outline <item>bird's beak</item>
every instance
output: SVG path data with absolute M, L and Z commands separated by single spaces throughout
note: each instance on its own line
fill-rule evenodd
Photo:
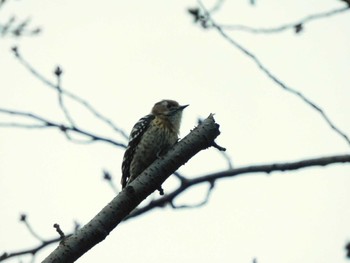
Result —
M 181 110 L 181 111 L 190 105 L 188 103 L 187 105 L 183 105 L 179 106 L 177 110 Z

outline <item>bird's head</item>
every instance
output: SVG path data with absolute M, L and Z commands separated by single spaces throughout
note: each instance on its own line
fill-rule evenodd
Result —
M 182 111 L 189 105 L 178 105 L 180 104 L 176 101 L 172 100 L 164 100 L 157 102 L 152 109 L 152 114 L 154 114 L 156 116 L 164 116 L 171 117 L 177 115 L 181 115 Z

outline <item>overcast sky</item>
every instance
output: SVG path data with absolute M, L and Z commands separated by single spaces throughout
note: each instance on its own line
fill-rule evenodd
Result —
M 18 19 L 31 18 L 31 27 L 40 26 L 43 34 L 34 37 L 0 38 L 0 107 L 32 112 L 58 122 L 65 120 L 59 107 L 57 93 L 32 75 L 14 57 L 9 48 L 17 44 L 23 57 L 45 76 L 55 82 L 53 71 L 58 64 L 63 68 L 62 87 L 87 100 L 98 110 L 127 132 L 140 117 L 149 113 L 154 103 L 162 99 L 173 99 L 190 106 L 184 110 L 181 136 L 185 136 L 196 124 L 198 119 L 214 113 L 222 133 L 216 142 L 225 148 L 235 167 L 265 163 L 282 162 L 349 153 L 349 144 L 331 129 L 318 113 L 299 98 L 283 90 L 257 68 L 253 61 L 229 43 L 214 30 L 202 30 L 185 9 L 197 6 L 196 1 L 52 1 L 35 0 L 31 1 L 9 1 L 0 11 L 0 22 L 4 23 L 14 13 Z M 350 221 L 349 202 L 350 166 L 346 164 L 317 168 L 310 168 L 295 172 L 247 175 L 218 181 L 207 206 L 198 209 L 174 210 L 168 207 L 156 210 L 119 225 L 104 241 L 80 258 L 78 262 L 229 262 L 250 263 L 255 257 L 259 263 L 332 262 L 346 262 L 344 246 L 350 239 Z M 32 130 L 0 128 L 0 254 L 30 248 L 40 244 L 19 221 L 19 214 L 26 213 L 33 229 L 44 239 L 57 237 L 53 224 L 58 223 L 67 234 L 73 229 L 75 220 L 82 224 L 86 223 L 114 197 L 113 191 L 102 179 L 102 169 L 108 170 L 119 184 L 123 149 L 103 143 L 75 144 L 68 141 L 64 135 L 53 129 Z M 300 91 L 319 105 L 342 131 L 350 135 L 350 94 L 349 90 L 350 54 L 350 12 L 307 23 L 300 35 L 291 30 L 273 34 L 255 34 L 239 31 L 227 31 L 231 37 L 257 56 L 268 69 L 289 86 Z M 216 23 L 268 28 L 296 21 L 311 14 L 342 8 L 345 4 L 337 0 L 281 1 L 258 1 L 254 7 L 247 1 L 226 1 L 214 15 Z M 198 154 L 179 170 L 190 178 L 227 169 L 227 161 L 214 149 L 209 149 Z M 79 126 L 95 133 L 126 143 L 125 139 L 99 121 L 84 108 L 67 99 L 67 106 Z M 176 204 L 191 204 L 202 201 L 206 193 L 207 184 L 184 193 Z M 55 244 L 37 254 L 36 262 L 40 262 L 54 249 Z M 170 178 L 163 188 L 170 192 L 177 180 Z M 0 122 L 11 121 L 7 116 L 0 115 Z M 30 257 L 23 257 L 21 262 L 30 262 Z M 204 2 L 209 9 L 214 2 Z M 6 262 L 20 262 L 15 258 Z

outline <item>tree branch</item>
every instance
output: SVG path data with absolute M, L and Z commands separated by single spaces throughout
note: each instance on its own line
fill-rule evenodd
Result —
M 282 172 L 295 170 L 309 167 L 318 166 L 324 166 L 332 164 L 345 163 L 350 163 L 350 155 L 338 155 L 334 156 L 330 156 L 318 158 L 300 160 L 300 161 L 284 163 L 277 163 L 261 165 L 256 165 L 227 170 L 198 177 L 191 179 L 182 180 L 182 182 L 180 186 L 172 192 L 158 199 L 152 201 L 147 205 L 141 208 L 136 209 L 124 219 L 127 220 L 145 213 L 155 208 L 161 208 L 168 204 L 173 204 L 176 197 L 189 188 L 203 183 L 208 183 L 214 184 L 215 181 L 220 179 L 232 177 L 245 174 L 257 173 L 261 173 Z M 210 194 L 207 194 L 208 199 Z
M 39 245 L 33 248 L 15 252 L 7 253 L 6 252 L 1 255 L 0 256 L 0 262 L 14 257 L 18 257 L 18 256 L 30 254 L 34 256 L 36 255 L 36 253 L 45 247 L 52 244 L 59 242 L 61 240 L 60 236 L 59 238 L 55 238 L 47 241 L 44 241 Z
M 211 146 L 214 140 L 219 134 L 219 126 L 215 122 L 211 114 L 205 121 L 179 142 L 164 156 L 157 160 L 123 190 L 87 224 L 70 237 L 64 239 L 56 249 L 43 261 L 44 263 L 63 262 L 73 262 L 98 243 L 105 239 L 108 234 L 140 203 L 149 195 L 155 191 L 169 176 L 198 152 Z
M 0 23 L 0 37 L 5 37 L 9 36 L 13 37 L 32 36 L 37 35 L 42 32 L 40 27 L 28 28 L 31 23 L 31 19 L 30 18 L 24 19 L 19 19 L 15 17 L 17 16 L 12 15 L 12 16 L 8 18 L 7 22 L 3 23 Z M 0 11 L 10 1 L 6 0 L 0 0 Z
M 64 98 L 61 86 L 61 76 L 63 72 L 61 68 L 58 65 L 53 73 L 56 75 L 57 79 L 56 89 L 58 94 L 58 99 L 59 105 L 65 117 L 68 122 L 72 127 L 76 126 L 76 125 L 67 108 L 65 104 L 64 103 Z
M 331 10 L 310 15 L 303 18 L 295 22 L 285 24 L 280 26 L 268 28 L 257 28 L 251 27 L 244 25 L 230 25 L 218 24 L 219 27 L 226 30 L 244 31 L 245 32 L 257 34 L 263 34 L 280 33 L 287 30 L 292 29 L 297 33 L 298 33 L 303 29 L 305 24 L 316 20 L 321 19 L 328 18 L 335 15 L 349 11 L 350 11 L 350 6 L 346 6 L 346 7 L 339 8 Z
M 74 126 L 72 127 L 62 124 L 51 121 L 40 116 L 32 113 L 19 111 L 0 108 L 0 113 L 17 116 L 23 117 L 28 119 L 40 123 L 28 124 L 16 123 L 12 122 L 10 123 L 8 122 L 0 123 L 0 127 L 23 128 L 27 128 L 31 129 L 38 128 L 55 128 L 64 133 L 68 140 L 75 142 L 86 143 L 100 141 L 108 143 L 119 147 L 126 148 L 125 144 L 117 142 L 111 139 L 99 136 Z M 88 138 L 88 141 L 79 141 L 74 139 L 70 136 L 69 132 L 71 132 L 82 135 Z
M 261 165 L 256 165 L 227 170 L 198 177 L 191 179 L 185 179 L 181 180 L 182 184 L 177 189 L 172 192 L 152 201 L 147 205 L 143 207 L 134 209 L 128 216 L 123 219 L 123 222 L 129 219 L 139 216 L 156 208 L 163 208 L 165 205 L 170 204 L 174 206 L 174 208 L 189 208 L 198 207 L 206 204 L 209 200 L 210 193 L 213 188 L 215 181 L 225 178 L 233 177 L 245 174 L 260 173 L 269 173 L 274 172 L 289 171 L 311 167 L 318 166 L 323 166 L 342 163 L 350 163 L 350 155 L 337 155 L 333 156 L 330 156 L 318 158 L 308 159 L 292 162 L 284 163 L 276 163 Z M 204 201 L 196 205 L 182 205 L 178 206 L 174 205 L 175 198 L 189 188 L 203 183 L 207 183 L 211 183 Z M 3 261 L 9 258 L 21 255 L 30 254 L 35 254 L 41 249 L 55 242 L 59 242 L 62 238 L 57 238 L 45 241 L 37 247 L 19 252 L 5 253 L 0 257 L 0 261 Z M 103 209 L 100 214 L 104 211 Z
M 98 119 L 109 126 L 123 137 L 127 139 L 128 135 L 121 129 L 119 128 L 109 119 L 96 110 L 89 102 L 70 92 L 64 89 L 51 81 L 42 74 L 31 65 L 21 54 L 17 46 L 12 47 L 12 51 L 16 58 L 33 76 L 39 80 L 48 87 L 49 87 L 59 92 L 59 96 L 66 96 L 84 107 L 93 115 Z M 55 72 L 57 77 L 56 70 Z
M 343 138 L 350 146 L 350 141 L 349 137 L 334 124 L 323 109 L 314 102 L 299 91 L 287 85 L 274 74 L 261 62 L 259 58 L 247 49 L 241 45 L 231 37 L 227 34 L 224 31 L 211 17 L 210 14 L 200 0 L 197 1 L 205 12 L 205 16 L 202 18 L 205 19 L 203 23 L 206 25 L 209 24 L 205 21 L 210 21 L 211 27 L 215 28 L 221 36 L 225 39 L 236 48 L 251 59 L 264 74 L 284 90 L 298 97 L 302 100 L 308 105 L 319 113 L 322 118 L 323 118 L 330 128 Z

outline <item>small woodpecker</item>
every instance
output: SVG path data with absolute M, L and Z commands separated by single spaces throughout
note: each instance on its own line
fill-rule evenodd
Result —
M 179 103 L 173 100 L 162 100 L 153 106 L 151 113 L 140 119 L 134 126 L 130 134 L 128 146 L 124 154 L 122 165 L 122 176 L 121 180 L 122 188 L 124 188 L 146 169 L 150 165 L 160 156 L 164 154 L 178 141 L 178 137 L 182 115 L 182 111 L 189 105 L 179 105 Z M 160 186 L 159 191 L 162 196 L 163 192 Z

